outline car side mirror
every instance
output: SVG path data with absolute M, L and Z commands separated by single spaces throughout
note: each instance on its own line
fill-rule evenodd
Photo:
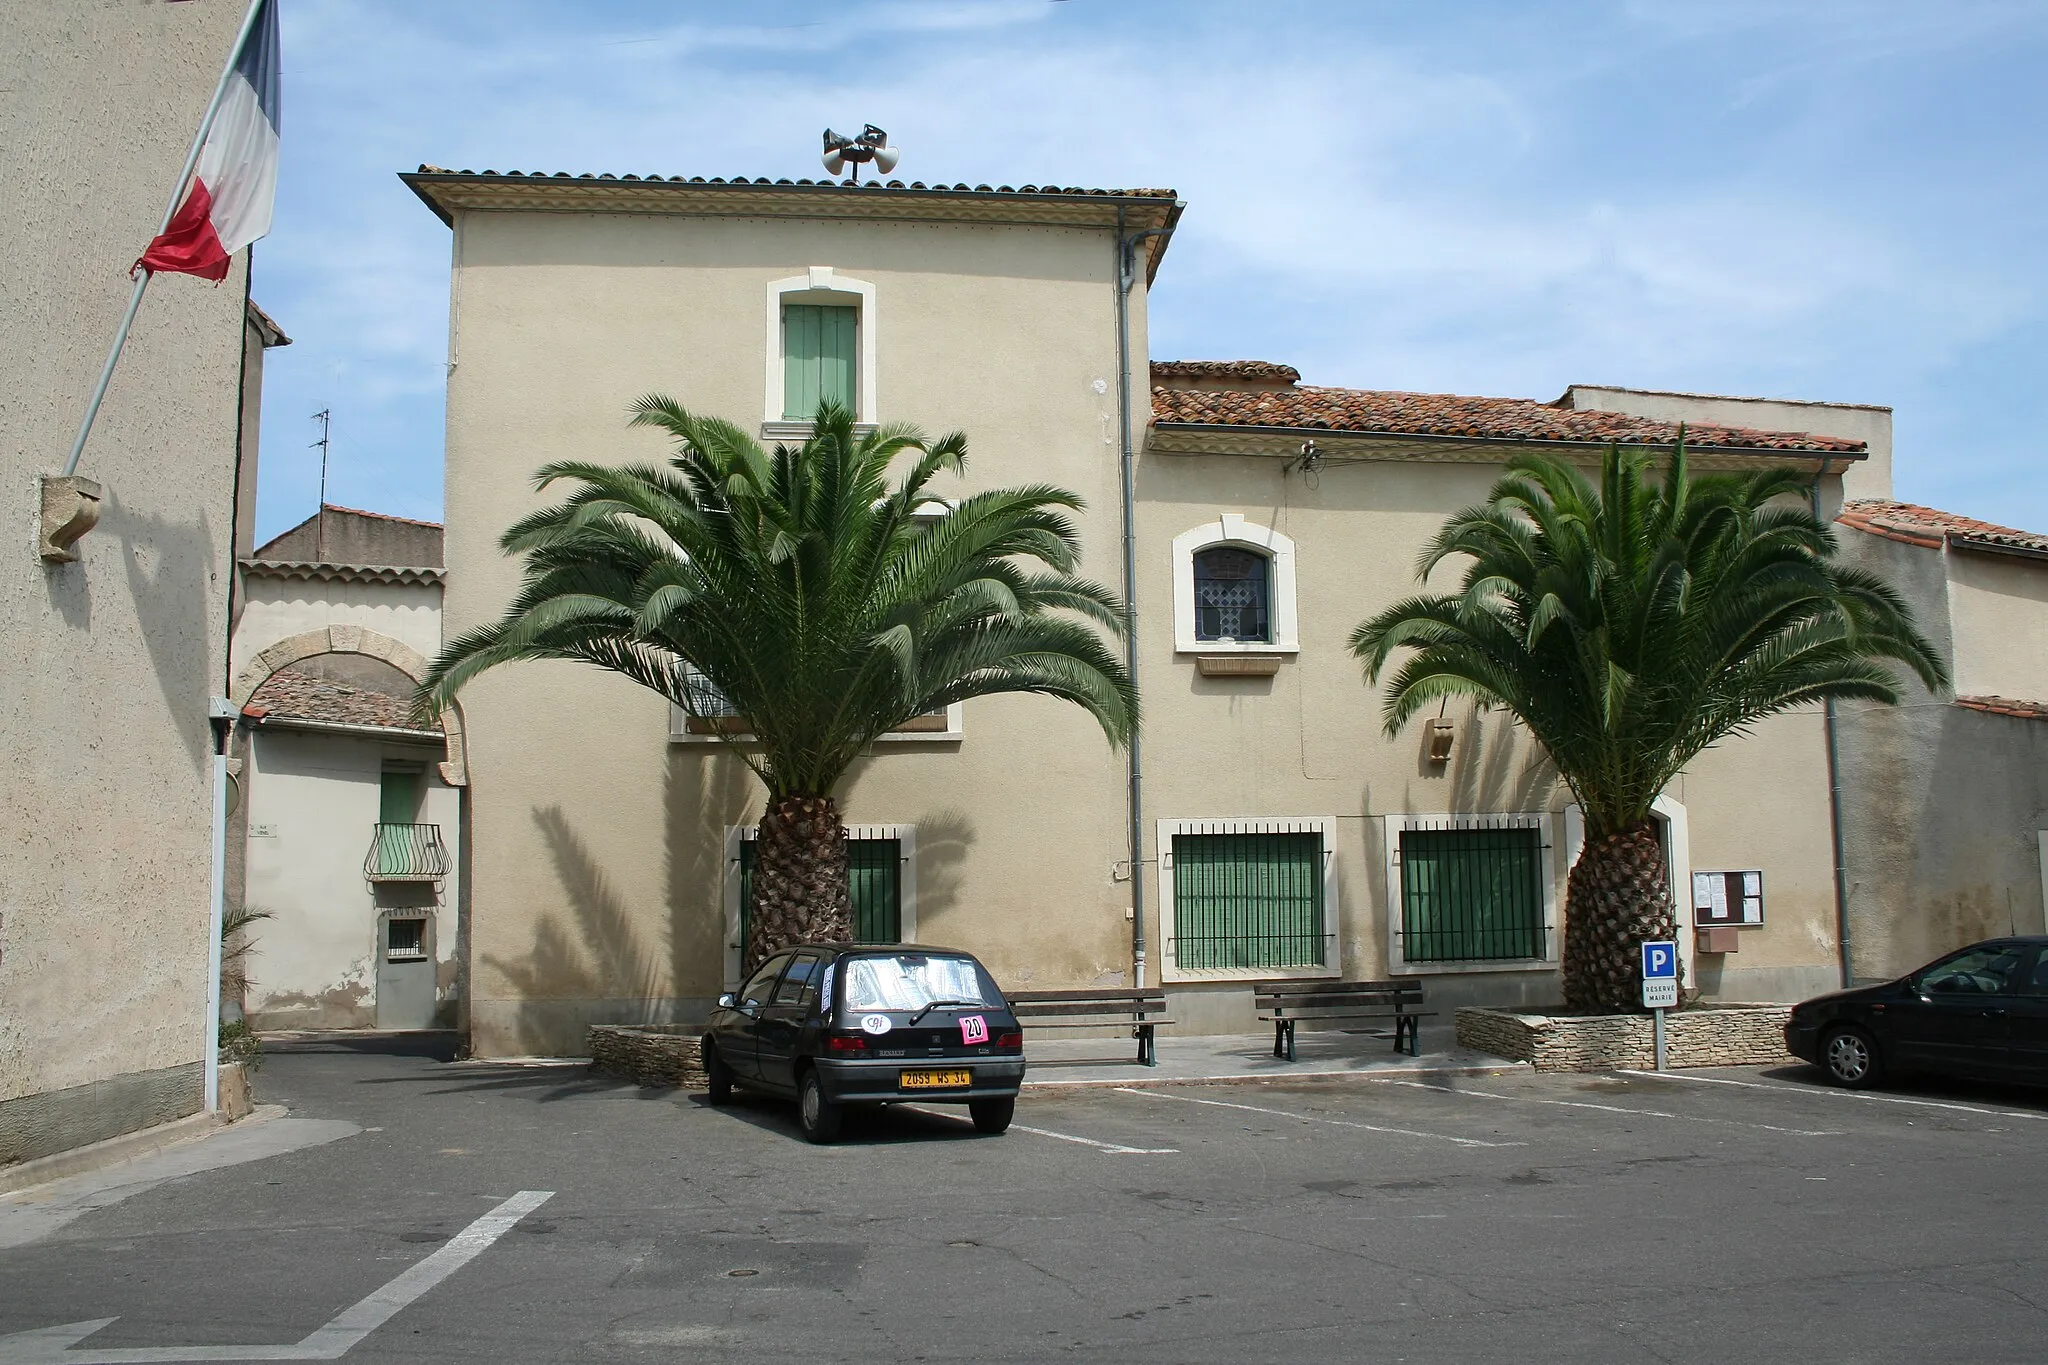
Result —
M 729 992 L 720 994 L 717 1000 L 717 1007 L 724 1009 L 733 1008 L 737 1002 L 735 995 Z

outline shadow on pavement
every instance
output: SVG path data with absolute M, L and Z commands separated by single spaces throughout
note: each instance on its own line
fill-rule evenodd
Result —
M 946 1142 L 980 1138 L 963 1108 L 958 1117 L 891 1104 L 851 1106 L 846 1111 L 842 1133 L 835 1146 L 885 1146 L 937 1141 Z M 799 1128 L 794 1102 L 740 1092 L 725 1106 L 713 1106 L 702 1093 L 689 1095 L 690 1103 L 808 1146 Z
M 459 1057 L 463 1035 L 453 1030 L 385 1031 L 363 1030 L 316 1031 L 266 1032 L 261 1035 L 263 1050 L 272 1053 L 346 1053 L 426 1058 L 450 1063 Z
M 1945 1102 L 1995 1106 L 2036 1111 L 2048 1117 L 2048 1089 L 1929 1075 L 1904 1074 L 1886 1078 L 1882 1084 L 1858 1093 Z M 1819 1067 L 1803 1064 L 1772 1067 L 1759 1072 L 1759 1078 L 1820 1089 L 1835 1089 Z

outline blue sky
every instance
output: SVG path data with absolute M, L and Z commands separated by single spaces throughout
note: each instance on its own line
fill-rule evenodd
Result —
M 1152 297 L 1154 358 L 1260 358 L 1296 364 L 1308 383 L 1553 398 L 1574 382 L 1892 405 L 1898 497 L 2048 531 L 2034 417 L 2048 342 L 2047 6 L 2030 3 L 1517 2 L 1432 4 L 1291 0 L 761 0 L 744 6 L 667 0 L 283 0 L 284 154 L 275 229 L 256 249 L 255 295 L 295 340 L 266 367 L 258 531 L 269 536 L 310 513 L 317 498 L 316 410 L 334 412 L 329 501 L 427 519 L 439 517 L 449 234 L 395 177 L 422 162 L 468 169 L 816 176 L 819 130 L 879 123 L 902 150 L 904 180 L 1176 187 L 1189 205 Z

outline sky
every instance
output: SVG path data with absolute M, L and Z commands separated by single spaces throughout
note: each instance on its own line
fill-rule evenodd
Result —
M 319 498 L 318 410 L 332 411 L 328 502 L 432 520 L 440 516 L 450 233 L 396 178 L 423 162 L 456 169 L 816 177 L 821 129 L 887 128 L 906 181 L 1176 188 L 1187 207 L 1150 299 L 1153 358 L 1280 360 L 1316 384 L 1553 399 L 1574 383 L 1876 404 L 1895 409 L 1895 496 L 2010 525 L 2048 531 L 2034 414 L 2048 348 L 2048 78 L 2048 5 L 1967 0 L 1752 3 L 1748 0 L 1445 0 L 1427 5 L 1356 0 L 998 0 L 281 0 L 284 102 L 279 196 L 273 233 L 254 248 L 254 295 L 295 341 L 266 361 L 258 534 L 267 538 L 311 514 Z

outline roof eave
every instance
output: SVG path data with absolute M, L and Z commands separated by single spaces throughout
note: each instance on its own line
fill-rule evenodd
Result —
M 1659 449 L 1675 446 L 1676 441 L 1612 440 L 1570 440 L 1551 438 L 1464 435 L 1302 426 L 1261 425 L 1237 423 L 1197 423 L 1156 421 L 1151 424 L 1154 431 L 1214 434 L 1229 433 L 1288 438 L 1426 443 L 1452 445 L 1472 445 L 1598 452 L 1613 446 Z M 1686 452 L 1727 456 L 1788 458 L 1814 462 L 1867 460 L 1868 452 L 1756 446 L 1719 446 L 1687 440 Z

